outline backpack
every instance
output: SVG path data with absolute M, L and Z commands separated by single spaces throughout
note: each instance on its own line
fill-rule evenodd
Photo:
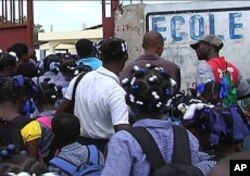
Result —
M 49 164 L 58 168 L 63 172 L 71 176 L 100 176 L 103 168 L 103 165 L 100 165 L 99 160 L 99 152 L 95 145 L 88 145 L 86 146 L 88 149 L 89 153 L 89 157 L 88 162 L 83 164 L 79 166 L 77 166 L 69 161 L 57 156 L 50 160 Z
M 165 162 L 157 145 L 153 138 L 146 128 L 142 127 L 134 127 L 126 129 L 137 141 L 140 145 L 146 155 L 148 160 L 152 167 L 151 176 L 203 176 L 203 173 L 196 167 L 191 164 L 191 155 L 188 134 L 185 128 L 177 125 L 173 125 L 174 139 L 174 143 L 172 159 L 172 163 L 167 163 Z
M 0 146 L 6 146 L 9 144 L 14 144 L 17 148 L 19 150 L 26 150 L 25 143 L 22 136 L 21 132 L 22 128 L 23 128 L 33 120 L 29 118 L 29 117 L 21 115 L 10 121 L 5 121 L 2 119 L 0 119 Z
M 39 143 L 40 153 L 43 158 L 47 163 L 47 158 L 49 154 L 51 148 L 53 137 L 54 139 L 54 133 L 53 135 L 51 124 L 52 118 L 48 116 L 41 116 L 35 119 L 40 123 L 42 131 L 42 135 L 39 141 Z
M 213 59 L 208 61 L 208 64 L 212 67 L 215 78 L 215 81 L 220 83 L 221 85 L 220 97 L 224 100 L 223 101 L 224 106 L 229 107 L 229 106 L 237 104 L 237 91 L 235 85 L 239 84 L 238 83 L 238 77 L 239 73 L 237 68 L 232 64 L 227 62 L 224 57 L 223 57 L 218 60 L 219 59 Z M 229 72 L 232 71 L 233 69 L 233 72 Z

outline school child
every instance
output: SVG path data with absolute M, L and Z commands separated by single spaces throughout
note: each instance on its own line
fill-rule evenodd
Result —
M 0 52 L 0 77 L 9 76 L 13 76 L 15 74 L 17 65 L 16 58 L 16 57 L 11 55 L 11 54 L 3 52 Z
M 79 137 L 80 133 L 80 123 L 78 119 L 75 115 L 68 113 L 63 113 L 59 115 L 56 115 L 52 120 L 52 130 L 55 136 L 55 140 L 56 140 L 59 148 L 59 152 L 54 159 L 58 160 L 58 158 L 62 159 L 62 161 L 71 163 L 73 165 L 80 170 L 82 166 L 83 168 L 89 162 L 89 158 L 91 158 L 91 151 L 89 148 L 89 146 L 83 145 L 77 142 L 77 138 Z M 58 173 L 63 176 L 67 176 L 70 175 L 65 168 L 68 168 L 64 165 L 60 167 L 53 159 L 49 162 L 49 169 L 50 171 Z M 98 151 L 97 155 L 98 157 L 98 163 L 93 163 L 96 164 L 103 165 L 104 163 L 103 158 L 101 152 Z
M 41 128 L 39 122 L 33 120 L 28 117 L 21 114 L 22 109 L 23 109 L 26 98 L 26 87 L 24 78 L 21 76 L 11 78 L 9 77 L 0 78 L 0 118 L 1 116 L 0 125 L 0 146 L 6 146 L 9 144 L 15 144 L 18 149 L 27 149 L 28 153 L 33 157 L 38 158 L 38 141 L 41 136 Z
M 242 149 L 241 145 L 246 136 L 250 134 L 250 127 L 245 116 L 240 108 L 236 105 L 228 107 L 224 107 L 222 103 L 222 97 L 221 97 L 223 89 L 222 84 L 212 81 L 205 84 L 204 88 L 201 92 L 201 98 L 204 102 L 209 103 L 214 105 L 214 107 L 204 107 L 199 110 L 194 112 L 191 118 L 186 119 L 184 114 L 183 125 L 187 127 L 198 138 L 201 148 L 200 150 L 210 155 L 209 161 L 202 162 L 198 164 L 203 168 L 204 171 L 206 167 L 212 168 L 219 160 L 233 153 L 241 151 Z M 205 173 L 208 174 L 207 170 Z
M 153 67 L 147 63 L 145 69 L 139 68 L 138 66 L 134 66 L 134 70 L 131 76 L 122 80 L 123 86 L 126 92 L 126 102 L 134 114 L 135 120 L 133 127 L 143 127 L 150 133 L 158 147 L 165 163 L 171 163 L 172 161 L 174 140 L 174 135 L 172 123 L 168 116 L 163 112 L 166 112 L 170 105 L 175 92 L 173 82 L 168 74 L 166 74 L 160 67 Z M 113 135 L 108 145 L 108 151 L 104 169 L 102 173 L 103 176 L 116 175 L 128 176 L 145 175 L 150 175 L 152 168 L 148 159 L 142 148 L 134 137 L 127 131 L 123 130 Z M 198 162 L 198 157 L 197 155 L 199 147 L 197 139 L 189 132 L 184 129 L 187 139 L 187 146 L 190 146 L 191 164 L 195 166 Z M 147 57 L 146 53 L 145 55 L 141 57 Z

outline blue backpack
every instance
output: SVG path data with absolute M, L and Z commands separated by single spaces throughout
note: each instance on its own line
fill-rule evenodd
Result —
M 65 173 L 71 176 L 100 176 L 103 169 L 103 165 L 100 165 L 99 160 L 99 152 L 96 146 L 94 145 L 87 145 L 86 147 L 88 148 L 89 152 L 89 158 L 88 162 L 83 164 L 84 165 L 77 166 L 69 161 L 66 160 L 60 157 L 55 157 L 48 163 L 58 168 Z

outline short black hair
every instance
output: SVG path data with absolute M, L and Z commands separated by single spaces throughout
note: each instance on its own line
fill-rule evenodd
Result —
M 93 55 L 94 51 L 94 49 L 93 42 L 87 39 L 79 39 L 76 43 L 75 45 L 76 51 L 80 58 L 85 58 Z
M 25 77 L 31 78 L 39 76 L 38 75 L 38 70 L 34 64 L 30 63 L 21 63 L 17 66 L 16 71 L 16 75 L 23 75 Z
M 69 144 L 76 141 L 80 134 L 80 124 L 79 120 L 74 114 L 68 113 L 63 113 L 59 115 L 56 115 L 52 120 L 52 130 L 55 135 L 56 139 L 62 143 L 63 145 L 68 144 Z
M 102 60 L 104 62 L 108 62 L 121 59 L 126 55 L 127 55 L 128 49 L 127 45 L 125 41 L 125 40 L 117 38 L 112 38 L 102 41 L 100 48 L 101 61 Z
M 11 51 L 16 53 L 16 55 L 19 59 L 24 55 L 28 54 L 29 50 L 26 44 L 22 43 L 16 43 L 12 45 L 8 50 L 8 52 L 12 52 Z
M 16 58 L 13 56 L 7 53 L 2 52 L 1 54 L 0 52 L 0 72 L 4 71 L 5 69 L 6 68 L 10 66 L 11 67 L 13 67 L 17 65 Z

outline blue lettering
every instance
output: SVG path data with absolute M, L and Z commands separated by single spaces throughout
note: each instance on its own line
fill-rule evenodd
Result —
M 185 23 L 185 21 L 183 17 L 179 16 L 176 16 L 172 18 L 171 21 L 171 33 L 172 37 L 175 41 L 179 41 L 183 40 L 184 36 L 185 36 L 185 32 L 179 32 L 179 34 L 177 34 L 178 27 L 177 25 L 178 21 L 180 25 L 186 24 Z
M 237 23 L 235 22 L 235 18 L 238 18 L 242 16 L 242 14 L 240 13 L 230 13 L 229 16 L 229 35 L 231 39 L 242 39 L 243 37 L 244 36 L 240 34 L 236 34 L 236 29 L 242 28 L 243 24 L 242 26 L 242 23 Z
M 165 21 L 165 16 L 162 16 L 158 17 L 152 17 L 152 29 L 153 31 L 162 32 L 166 31 L 166 27 L 160 27 L 158 22 L 163 21 Z
M 215 25 L 214 19 L 214 15 L 213 14 L 209 14 L 209 24 L 210 34 L 214 34 L 213 35 L 215 34 L 215 30 L 214 23 Z
M 204 30 L 204 18 L 200 15 L 193 15 L 190 19 L 189 24 L 190 22 L 190 35 L 193 40 L 199 40 L 203 38 L 205 33 Z M 197 22 L 198 24 L 198 29 L 195 28 L 196 24 Z M 198 34 L 196 34 L 196 31 L 198 31 Z

